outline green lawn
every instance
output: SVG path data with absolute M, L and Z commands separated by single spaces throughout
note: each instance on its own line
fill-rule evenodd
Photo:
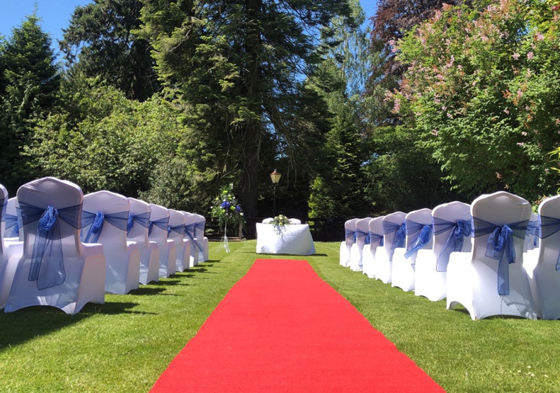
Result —
M 88 392 L 147 392 L 163 370 L 199 328 L 228 291 L 248 270 L 256 258 L 254 240 L 240 243 L 230 243 L 232 253 L 226 254 L 219 243 L 210 243 L 210 261 L 153 285 L 144 286 L 128 295 L 107 295 L 105 305 L 88 304 L 78 315 L 70 316 L 48 307 L 36 307 L 9 314 L 0 313 L 0 391 L 37 392 L 73 391 Z M 463 310 L 447 311 L 444 301 L 431 302 L 342 267 L 338 263 L 339 243 L 316 243 L 317 255 L 306 258 L 319 275 L 351 302 L 364 316 L 449 392 L 545 392 L 560 391 L 560 373 L 558 349 L 555 344 L 560 336 L 560 321 L 532 321 L 515 318 L 496 318 L 474 321 Z

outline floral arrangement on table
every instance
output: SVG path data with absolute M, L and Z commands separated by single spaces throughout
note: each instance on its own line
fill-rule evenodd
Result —
M 289 217 L 287 217 L 283 215 L 278 215 L 271 221 L 268 223 L 270 224 L 278 226 L 282 226 L 291 224 L 288 218 Z
M 222 189 L 219 196 L 216 197 L 210 212 L 212 217 L 218 220 L 220 227 L 224 226 L 224 246 L 227 252 L 229 252 L 227 237 L 227 224 L 234 225 L 243 222 L 243 211 L 234 194 L 233 193 L 233 185 L 232 183 Z

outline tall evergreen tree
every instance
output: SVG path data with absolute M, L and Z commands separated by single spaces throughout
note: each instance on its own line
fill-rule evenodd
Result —
M 280 2 L 271 0 L 222 0 L 210 2 L 161 0 L 145 0 L 142 17 L 144 23 L 143 36 L 153 44 L 159 74 L 169 87 L 174 87 L 195 110 L 185 121 L 200 130 L 200 138 L 204 146 L 200 154 L 215 152 L 216 161 L 208 164 L 217 167 L 226 178 L 241 173 L 241 200 L 247 216 L 256 216 L 257 210 L 259 176 L 265 143 L 271 142 L 277 147 L 276 154 L 297 161 L 310 155 L 307 151 L 324 129 L 303 117 L 314 111 L 303 98 L 307 93 L 301 82 L 320 61 L 320 35 L 324 37 L 323 43 L 332 44 L 333 32 L 327 27 L 334 16 L 341 15 L 351 24 L 350 12 L 347 0 L 305 0 Z
M 48 35 L 42 31 L 37 17 L 33 15 L 26 19 L 20 27 L 14 29 L 12 35 L 1 50 L 0 72 L 2 76 L 0 86 L 0 178 L 11 194 L 14 194 L 18 186 L 34 177 L 28 165 L 28 159 L 25 154 L 25 149 L 30 143 L 34 126 L 39 119 L 44 118 L 55 105 L 60 85 L 60 77 L 54 61 L 55 57 L 50 45 L 51 41 Z
M 160 88 L 154 68 L 154 62 L 151 56 L 151 47 L 147 41 L 139 38 L 134 31 L 140 27 L 140 13 L 142 6 L 142 0 L 96 0 L 92 3 L 76 7 L 71 19 L 69 28 L 64 31 L 64 38 L 60 43 L 60 47 L 71 67 L 71 73 L 81 73 L 88 77 L 101 77 L 108 83 L 122 91 L 131 99 L 145 100 Z

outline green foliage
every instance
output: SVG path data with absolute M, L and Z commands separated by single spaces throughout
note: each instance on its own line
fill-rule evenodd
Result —
M 142 0 L 98 0 L 93 3 L 76 7 L 70 21 L 70 25 L 64 32 L 64 38 L 60 43 L 60 47 L 71 67 L 71 73 L 82 73 L 89 77 L 100 77 L 109 84 L 124 92 L 128 98 L 144 101 L 160 89 L 154 67 L 154 62 L 151 56 L 151 48 L 147 41 L 137 37 L 134 31 L 140 27 L 140 11 L 142 7 Z
M 14 29 L 11 37 L 0 48 L 0 144 L 1 148 L 0 161 L 0 177 L 11 195 L 15 194 L 18 187 L 25 182 L 33 179 L 35 174 L 27 164 L 27 159 L 24 154 L 24 150 L 30 143 L 34 125 L 46 116 L 57 105 L 57 96 L 60 85 L 60 78 L 57 68 L 54 63 L 54 54 L 50 47 L 50 37 L 40 29 L 38 17 L 29 16 L 20 27 Z
M 560 140 L 559 132 L 560 118 L 560 37 L 558 29 L 551 22 L 559 17 L 558 10 L 552 11 L 553 2 L 513 1 L 505 0 L 476 11 L 463 7 L 446 7 L 431 20 L 421 25 L 399 43 L 399 59 L 410 65 L 405 74 L 399 93 L 388 97 L 394 105 L 394 110 L 407 119 L 407 124 L 418 131 L 418 137 L 448 175 L 447 178 L 462 190 L 478 193 L 506 189 L 533 200 L 552 191 L 552 176 L 545 170 L 548 166 L 546 153 L 555 148 Z
M 148 190 L 150 176 L 156 165 L 162 160 L 173 154 L 177 141 L 180 126 L 177 119 L 178 115 L 173 108 L 157 97 L 143 103 L 127 100 L 123 93 L 116 89 L 93 80 L 83 80 L 66 87 L 73 90 L 66 91 L 65 111 L 61 113 L 54 113 L 39 123 L 35 131 L 34 143 L 28 153 L 43 174 L 53 175 L 76 182 L 87 192 L 105 189 L 131 196 L 137 196 L 139 191 Z

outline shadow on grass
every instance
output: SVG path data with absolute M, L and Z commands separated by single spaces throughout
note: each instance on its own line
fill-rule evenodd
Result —
M 7 347 L 18 345 L 39 336 L 48 334 L 79 322 L 96 314 L 101 314 L 110 315 L 128 313 L 135 313 L 132 309 L 138 305 L 138 303 L 126 302 L 108 302 L 104 304 L 87 303 L 77 315 L 68 315 L 58 308 L 47 306 L 35 306 L 22 309 L 12 313 L 0 313 L 0 351 Z
M 166 290 L 164 289 L 166 288 L 157 287 L 159 288 L 152 288 L 144 286 L 140 287 L 140 288 L 130 291 L 131 296 L 132 295 L 137 295 L 141 296 L 146 295 L 156 295 Z

